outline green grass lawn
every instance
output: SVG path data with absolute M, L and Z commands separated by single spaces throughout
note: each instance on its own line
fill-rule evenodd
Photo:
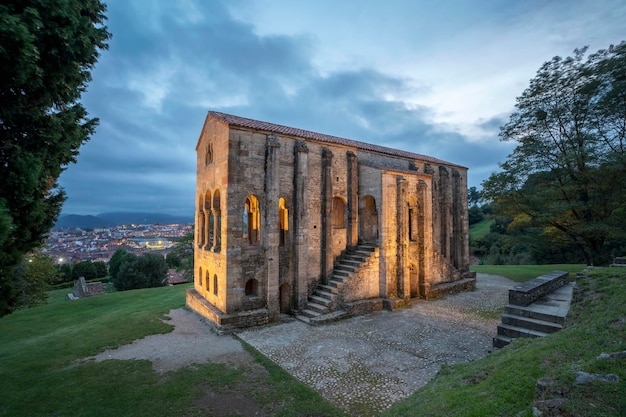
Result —
M 202 396 L 207 386 L 215 393 L 250 382 L 241 370 L 222 364 L 202 364 L 163 374 L 156 373 L 147 360 L 81 361 L 86 357 L 133 341 L 146 335 L 169 332 L 173 328 L 161 321 L 170 309 L 183 307 L 187 285 L 112 293 L 72 302 L 65 300 L 66 290 L 50 292 L 49 304 L 13 313 L 0 319 L 0 416 L 198 416 L 207 414 L 193 406 L 193 401 Z M 437 377 L 422 389 L 385 412 L 382 416 L 529 416 L 537 379 L 548 376 L 555 381 L 555 390 L 566 393 L 563 415 L 592 417 L 626 415 L 626 361 L 622 359 L 598 359 L 600 353 L 626 351 L 626 268 L 593 269 L 589 278 L 577 280 L 579 288 L 567 328 L 546 338 L 517 340 L 511 345 L 475 362 L 444 367 Z M 261 404 L 274 404 L 274 416 L 339 416 L 344 415 L 318 395 L 314 390 L 300 383 L 251 347 L 245 346 L 268 372 L 262 392 L 249 392 Z M 574 370 L 617 374 L 621 382 L 573 386 Z M 519 274 L 532 277 L 543 272 L 534 266 L 516 267 Z M 568 268 L 551 265 L 542 271 Z M 583 268 L 570 265 L 572 272 Z
M 517 282 L 524 282 L 552 271 L 558 270 L 570 273 L 570 277 L 575 277 L 575 274 L 585 269 L 587 265 L 581 264 L 553 264 L 551 265 L 471 265 L 470 270 L 480 273 L 503 276 L 508 278 Z
M 174 328 L 161 320 L 170 309 L 184 307 L 186 285 L 109 293 L 101 296 L 72 301 L 65 300 L 68 290 L 51 291 L 48 305 L 18 311 L 0 319 L 0 416 L 181 416 L 202 415 L 192 405 L 193 400 L 202 395 L 199 387 L 208 387 L 217 392 L 244 380 L 246 376 L 240 370 L 221 364 L 203 364 L 162 375 L 154 371 L 150 362 L 143 360 L 111 360 L 98 363 L 81 360 L 110 348 L 114 348 L 151 334 L 166 333 Z M 280 368 L 268 361 L 263 363 L 269 372 L 264 393 L 266 397 L 276 401 L 275 416 L 299 416 L 301 411 L 312 414 L 318 410 L 327 416 L 343 415 L 311 389 L 301 384 Z
M 606 268 L 591 271 L 588 278 L 577 280 L 579 289 L 572 307 L 568 324 L 564 330 L 540 339 L 518 339 L 512 344 L 491 354 L 482 360 L 443 368 L 436 378 L 416 393 L 384 412 L 383 416 L 439 417 L 460 416 L 468 417 L 501 416 L 532 416 L 531 405 L 534 400 L 539 400 L 535 392 L 535 386 L 538 379 L 548 376 L 554 380 L 552 391 L 564 394 L 566 399 L 559 415 L 597 417 L 626 416 L 626 359 L 599 359 L 601 353 L 626 351 L 626 268 Z M 620 379 L 617 383 L 597 382 L 585 385 L 573 385 L 575 377 L 574 371 L 617 374 Z M 551 393 L 545 399 L 556 396 Z

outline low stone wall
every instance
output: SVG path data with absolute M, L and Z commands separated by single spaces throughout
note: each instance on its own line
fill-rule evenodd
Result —
M 458 293 L 466 291 L 471 291 L 475 290 L 476 286 L 476 279 L 474 273 L 474 277 L 467 277 L 456 281 L 438 284 L 425 289 L 425 299 L 432 299 L 441 297 L 445 295 L 449 295 Z
M 521 306 L 527 306 L 555 290 L 563 286 L 569 282 L 569 273 L 561 271 L 553 271 L 549 273 L 538 277 L 534 279 L 515 286 L 509 290 L 509 304 Z
M 225 333 L 244 328 L 264 325 L 269 323 L 269 318 L 268 311 L 266 308 L 230 314 L 226 314 L 219 310 L 209 303 L 194 289 L 188 289 L 186 293 L 186 306 L 200 316 L 205 319 L 221 333 Z

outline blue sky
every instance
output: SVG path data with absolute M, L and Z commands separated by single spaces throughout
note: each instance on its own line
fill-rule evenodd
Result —
M 63 213 L 92 214 L 113 211 L 144 211 L 193 216 L 195 185 L 195 146 L 207 112 L 213 110 L 429 155 L 469 167 L 469 185 L 478 187 L 512 151 L 512 144 L 499 142 L 498 131 L 513 110 L 516 100 L 542 63 L 557 55 L 570 56 L 575 48 L 589 45 L 591 52 L 625 40 L 626 2 L 615 0 L 548 1 L 474 0 L 405 1 L 335 0 L 298 1 L 278 0 L 109 0 L 107 28 L 114 35 L 91 75 L 93 79 L 82 99 L 90 114 L 101 119 L 97 132 L 81 149 L 78 161 L 64 172 L 59 181 L 68 196 Z

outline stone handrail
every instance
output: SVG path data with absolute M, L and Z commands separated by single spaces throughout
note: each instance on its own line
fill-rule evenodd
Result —
M 565 285 L 569 280 L 569 273 L 562 271 L 553 271 L 544 275 L 543 275 L 521 284 L 515 286 L 509 290 L 509 304 L 521 306 L 527 306 L 555 290 Z

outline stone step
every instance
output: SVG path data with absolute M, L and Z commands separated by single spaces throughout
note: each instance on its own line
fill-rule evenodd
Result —
M 304 309 L 301 311 L 302 315 L 303 316 L 309 318 L 313 318 L 321 315 L 321 313 L 319 312 L 308 309 Z
M 324 305 L 318 303 L 310 299 L 312 298 L 310 296 L 307 303 L 307 309 L 310 310 L 315 311 L 321 314 L 328 312 L 328 308 Z
M 497 336 L 493 338 L 493 347 L 500 348 L 504 347 L 511 343 L 511 342 L 516 339 L 507 336 L 501 335 L 497 335 Z
M 327 308 L 331 305 L 332 301 L 329 299 L 318 295 L 317 296 L 315 292 L 314 294 L 308 297 L 309 303 L 312 302 L 319 304 Z
M 505 307 L 505 313 L 508 314 L 531 318 L 534 319 L 561 324 L 564 324 L 565 320 L 565 316 L 561 315 L 556 315 L 542 312 L 537 309 L 532 307 L 532 305 L 528 307 L 512 305 L 510 304 Z
M 342 283 L 345 284 L 350 281 L 350 276 L 348 275 L 338 274 L 337 271 L 335 271 L 332 276 L 331 280 L 334 280 Z
M 339 288 L 331 285 L 322 284 L 317 287 L 321 292 L 328 293 L 335 295 L 337 295 L 339 292 Z
M 337 264 L 334 269 L 334 273 L 337 273 L 342 272 L 348 274 L 354 273 L 354 272 L 359 268 L 353 265 L 343 264 Z
M 558 331 L 564 329 L 562 325 L 558 323 L 536 319 L 532 318 L 509 314 L 502 314 L 502 323 L 531 330 L 537 331 L 549 334 L 554 333 Z
M 325 288 L 321 288 L 319 287 L 314 290 L 313 295 L 327 300 L 332 301 L 336 299 L 338 291 L 338 289 L 334 288 L 335 292 L 330 291 Z
M 512 338 L 527 337 L 532 338 L 539 337 L 543 337 L 547 335 L 547 333 L 524 328 L 510 325 L 508 324 L 499 324 L 497 330 L 497 335 L 507 336 Z
M 338 290 L 342 289 L 345 285 L 345 282 L 341 279 L 337 279 L 337 277 L 333 276 L 333 279 L 332 279 L 328 281 L 328 285 L 337 289 Z
M 365 262 L 369 257 L 370 256 L 359 254 L 349 254 L 345 256 L 344 259 L 354 261 L 361 263 Z
M 335 266 L 335 268 L 339 266 L 344 266 L 356 268 L 360 267 L 363 262 L 359 260 L 347 259 L 341 259 Z

